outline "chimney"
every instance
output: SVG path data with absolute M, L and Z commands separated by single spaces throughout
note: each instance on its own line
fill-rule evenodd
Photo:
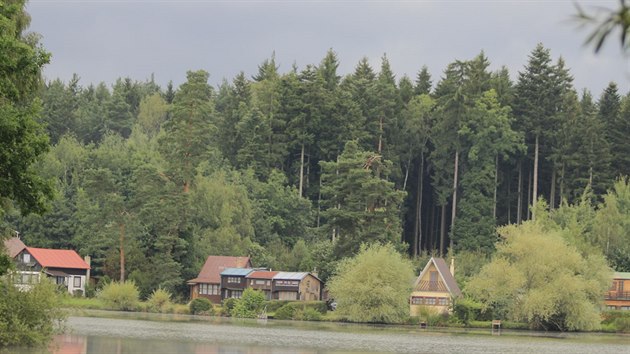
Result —
M 454 257 L 451 258 L 450 271 L 451 275 L 454 276 L 454 268 L 455 270 L 454 261 Z
M 313 271 L 310 273 L 317 278 L 318 278 L 318 274 L 317 269 L 318 268 L 314 267 Z

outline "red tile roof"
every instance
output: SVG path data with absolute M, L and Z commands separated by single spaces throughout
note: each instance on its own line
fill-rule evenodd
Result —
M 246 276 L 246 278 L 263 279 L 271 279 L 278 273 L 280 272 L 276 271 L 254 271 Z
M 17 237 L 13 237 L 4 241 L 5 246 L 8 251 L 10 258 L 14 258 L 25 248 L 26 248 L 25 244 L 18 238 Z
M 208 257 L 201 270 L 197 278 L 188 281 L 189 284 L 202 283 L 213 283 L 217 284 L 221 282 L 221 272 L 227 268 L 252 268 L 251 262 L 249 257 L 214 256 L 208 256 Z
M 26 247 L 26 249 L 42 267 L 49 268 L 60 268 L 83 269 L 90 269 L 90 266 L 73 250 L 63 250 L 49 249 Z

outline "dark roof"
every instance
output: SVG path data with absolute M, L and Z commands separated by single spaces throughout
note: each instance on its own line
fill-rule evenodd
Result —
M 26 251 L 33 256 L 40 265 L 45 268 L 57 268 L 80 269 L 90 269 L 90 266 L 73 250 L 66 250 L 48 249 L 25 247 Z
M 17 237 L 13 237 L 4 241 L 5 246 L 8 251 L 10 258 L 14 258 L 25 248 L 26 248 L 25 244 L 18 238 Z
M 199 273 L 197 278 L 188 281 L 189 284 L 204 283 L 213 283 L 217 284 L 221 282 L 221 278 L 220 274 L 227 268 L 242 268 L 251 267 L 251 262 L 249 257 L 216 256 L 208 256 L 208 257 Z
M 246 278 L 253 279 L 271 279 L 279 272 L 275 271 L 254 271 L 246 276 Z
M 432 257 L 427 263 L 423 270 L 420 274 L 416 281 L 414 288 L 423 276 L 428 269 L 430 264 L 433 263 L 437 269 L 450 294 L 454 297 L 458 297 L 462 295 L 462 293 L 455 279 L 451 273 L 444 259 L 436 257 Z

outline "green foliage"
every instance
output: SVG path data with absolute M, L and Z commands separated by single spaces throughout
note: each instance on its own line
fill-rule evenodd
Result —
M 104 286 L 98 294 L 98 298 L 103 301 L 108 308 L 113 310 L 130 311 L 135 310 L 139 303 L 139 291 L 134 282 L 132 281 L 126 281 L 122 283 L 118 282 L 112 282 Z
M 262 291 L 251 289 L 253 288 L 248 288 L 243 291 L 242 297 L 236 301 L 234 306 L 229 313 L 234 317 L 247 318 L 255 318 L 262 312 L 264 308 L 265 299 L 265 295 Z
M 53 283 L 45 281 L 35 284 L 30 291 L 23 292 L 19 290 L 12 284 L 3 279 L 0 283 L 0 347 L 20 345 L 39 345 L 46 344 L 59 327 L 65 316 L 60 309 L 60 296 L 56 291 L 56 287 Z
M 288 303 L 275 310 L 274 314 L 274 318 L 277 319 L 284 320 L 288 320 L 293 319 L 294 314 L 296 310 L 290 303 Z
M 312 308 L 306 308 L 302 310 L 298 309 L 293 313 L 293 319 L 295 320 L 312 321 L 320 321 L 322 317 L 322 314 L 316 310 Z
M 24 11 L 25 1 L 19 0 L 4 4 L 0 8 L 0 42 L 2 46 L 0 53 L 0 102 L 0 203 L 1 201 L 0 214 L 4 214 L 8 202 L 13 201 L 18 205 L 22 213 L 27 214 L 31 212 L 41 213 L 46 210 L 46 205 L 53 195 L 53 187 L 49 181 L 41 177 L 33 167 L 34 162 L 49 149 L 47 136 L 43 127 L 35 120 L 41 110 L 40 101 L 35 98 L 41 84 L 41 71 L 43 66 L 49 62 L 50 55 L 40 46 L 36 34 L 25 34 L 29 21 L 28 14 Z
M 355 254 L 359 249 L 360 244 L 378 242 L 398 244 L 400 240 L 401 229 L 399 208 L 405 195 L 404 191 L 397 190 L 392 182 L 387 180 L 391 167 L 391 162 L 384 159 L 378 154 L 360 150 L 357 142 L 351 141 L 346 144 L 343 154 L 339 155 L 338 162 L 320 162 L 323 170 L 322 181 L 322 194 L 325 199 L 326 210 L 321 214 L 327 219 L 324 229 L 334 234 L 337 241 L 335 245 L 335 253 L 338 258 Z
M 212 314 L 212 310 L 213 308 L 211 301 L 206 298 L 201 297 L 192 300 L 189 305 L 190 313 L 194 315 L 203 314 Z
M 159 288 L 154 290 L 150 297 L 149 297 L 147 301 L 149 309 L 154 312 L 165 312 L 171 304 L 171 294 L 167 291 L 163 289 Z
M 336 274 L 328 283 L 329 294 L 337 303 L 337 312 L 352 322 L 399 323 L 408 316 L 408 300 L 414 276 L 412 263 L 399 254 L 392 245 L 381 245 L 375 244 L 370 246 L 363 246 L 357 256 L 344 260 L 339 264 Z
M 224 311 L 225 315 L 226 315 L 230 316 L 232 311 L 236 304 L 237 300 L 238 299 L 232 298 L 226 298 L 228 299 L 224 299 L 222 303 L 222 308 Z
M 479 319 L 481 312 L 482 308 L 482 304 L 470 298 L 463 297 L 457 300 L 453 307 L 453 313 L 463 324 L 468 325 L 470 324 L 470 321 Z
M 602 327 L 607 327 L 617 332 L 630 333 L 630 312 L 626 311 L 604 311 L 602 314 Z
M 498 231 L 505 240 L 497 246 L 497 252 L 490 263 L 483 267 L 480 273 L 468 283 L 465 291 L 483 304 L 483 311 L 491 311 L 493 318 L 528 322 L 533 328 L 561 330 L 592 330 L 599 327 L 599 305 L 602 293 L 609 287 L 610 273 L 602 256 L 594 252 L 588 255 L 583 255 L 563 238 L 562 231 L 545 229 L 540 223 L 527 222 L 518 226 L 513 225 L 504 227 Z

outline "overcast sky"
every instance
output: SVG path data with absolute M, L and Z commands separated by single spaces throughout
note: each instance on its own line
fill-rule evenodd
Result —
M 630 88 L 630 58 L 623 56 L 615 36 L 597 56 L 584 43 L 588 30 L 580 30 L 569 20 L 575 12 L 574 2 L 565 0 L 491 1 L 468 0 L 450 1 L 298 1 L 199 1 L 30 0 L 27 10 L 32 16 L 31 31 L 41 33 L 44 47 L 54 55 L 45 70 L 46 79 L 62 78 L 65 82 L 76 72 L 84 85 L 103 81 L 110 84 L 120 76 L 142 81 L 154 74 L 157 82 L 163 86 L 171 79 L 177 86 L 185 80 L 186 71 L 204 69 L 210 73 L 210 83 L 216 85 L 224 79 L 231 80 L 240 70 L 251 76 L 256 73 L 257 66 L 274 52 L 281 71 L 287 72 L 295 62 L 300 69 L 309 64 L 318 64 L 331 47 L 340 59 L 339 74 L 351 73 L 361 57 L 367 57 L 375 69 L 379 68 L 381 55 L 386 54 L 398 79 L 405 74 L 413 78 L 423 65 L 427 65 L 436 83 L 448 63 L 458 59 L 470 59 L 483 50 L 491 61 L 493 70 L 506 65 L 514 79 L 527 62 L 529 54 L 539 41 L 550 49 L 555 61 L 561 55 L 574 75 L 576 89 L 589 88 L 597 98 L 610 81 L 616 81 L 624 94 Z M 587 10 L 593 4 L 613 8 L 619 4 L 617 0 L 579 1 Z

